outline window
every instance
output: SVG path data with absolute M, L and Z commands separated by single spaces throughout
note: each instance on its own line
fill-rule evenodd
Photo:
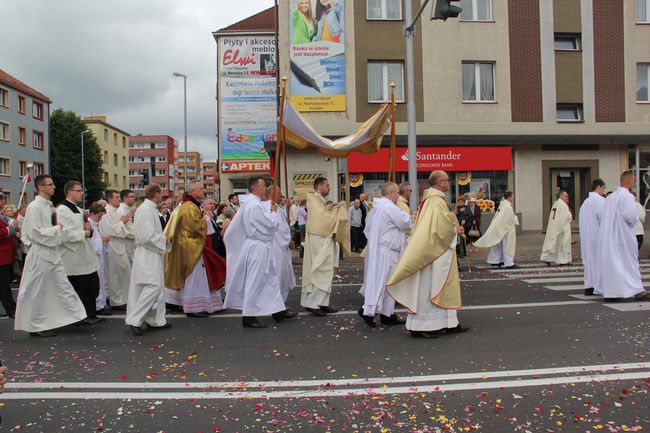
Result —
M 156 158 L 156 161 L 159 162 L 166 162 L 166 157 L 164 156 L 160 156 Z
M 157 169 L 156 172 L 156 176 L 166 176 L 166 170 L 164 169 Z
M 10 124 L 5 122 L 0 121 L 0 140 L 6 141 L 10 141 Z
M 402 20 L 401 0 L 367 0 L 367 20 Z
M 158 142 L 160 143 L 155 143 L 155 145 L 151 147 L 153 148 L 166 148 L 166 143 L 164 142 Z M 154 144 L 153 142 L 152 145 Z
M 462 98 L 464 102 L 495 102 L 494 69 L 494 63 L 480 62 L 462 62 Z
M 32 113 L 33 117 L 37 119 L 42 121 L 43 119 L 43 104 L 37 102 L 33 102 L 32 107 Z
M 126 176 L 123 176 L 122 179 L 122 187 L 125 188 L 126 188 L 127 183 Z
M 26 112 L 26 98 L 23 96 L 19 95 L 17 96 L 18 102 L 18 112 L 22 114 L 25 114 Z
M 108 143 L 108 131 L 105 127 L 104 130 L 104 142 Z
M 123 156 L 122 159 L 122 168 L 126 168 L 126 157 Z
M 166 183 L 163 183 L 159 184 L 161 188 L 161 189 L 165 189 L 167 188 L 167 184 Z
M 368 103 L 374 103 L 389 102 L 391 98 L 391 91 L 390 84 L 392 80 L 395 84 L 395 94 L 396 102 L 404 102 L 404 93 L 403 62 L 368 62 Z
M 0 175 L 5 176 L 11 176 L 11 160 L 8 158 L 4 157 L 0 157 Z
M 113 181 L 113 186 L 118 186 L 118 178 L 117 174 L 114 174 Z
M 108 187 L 108 173 L 106 172 L 103 173 L 104 177 L 104 182 Z
M 106 151 L 104 151 L 103 160 L 103 164 L 108 164 L 108 152 Z
M 26 128 L 22 127 L 18 127 L 18 144 L 22 145 L 26 145 L 27 136 L 26 132 Z
M 35 161 L 34 163 L 33 161 L 33 166 L 34 176 L 35 176 L 46 173 L 45 172 L 45 167 L 44 163 Z
M 10 107 L 9 90 L 4 88 L 0 87 L 0 106 L 2 106 L 8 108 Z
M 554 37 L 554 46 L 555 50 L 566 51 L 576 51 L 581 50 L 581 34 L 566 34 L 556 33 Z
M 21 177 L 25 177 L 23 176 L 27 175 L 27 162 L 25 161 L 19 161 L 18 164 L 19 172 L 19 176 Z
M 33 131 L 33 146 L 34 148 L 43 150 L 44 148 L 44 136 L 42 132 L 38 131 Z
M 461 0 L 460 6 L 462 9 L 459 19 L 463 21 L 492 21 L 492 0 Z
M 118 144 L 118 138 L 117 133 L 114 133 L 113 138 L 114 138 L 113 142 L 114 140 L 114 146 L 117 146 Z
M 648 84 L 650 80 L 650 63 L 637 63 L 636 70 L 637 68 L 637 81 L 636 98 L 637 102 L 650 102 L 650 98 L 648 88 Z
M 636 22 L 645 23 L 650 22 L 650 0 L 636 0 Z
M 113 164 L 116 168 L 118 165 L 118 155 L 115 153 L 114 152 Z
M 124 137 L 122 137 L 122 147 L 125 148 L 126 148 L 126 138 Z
M 582 115 L 582 104 L 557 104 L 556 111 L 556 118 L 558 122 L 580 122 L 583 120 Z

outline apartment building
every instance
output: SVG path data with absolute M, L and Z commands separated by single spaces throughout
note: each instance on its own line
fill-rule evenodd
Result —
M 186 191 L 184 183 L 186 173 L 188 183 L 197 179 L 202 179 L 202 155 L 198 152 L 178 152 L 177 166 L 178 174 L 178 189 L 179 195 Z
M 129 166 L 128 162 L 129 154 L 129 150 L 127 144 L 130 134 L 119 128 L 108 123 L 106 116 L 89 116 L 83 118 L 87 128 L 92 131 L 96 138 L 102 157 L 102 168 L 104 172 L 104 182 L 108 188 L 121 190 L 129 187 Z
M 161 186 L 163 198 L 178 198 L 176 166 L 178 142 L 173 137 L 166 135 L 145 135 L 140 134 L 129 137 L 129 189 L 133 190 L 138 198 L 144 198 L 144 187 L 150 182 L 156 182 Z
M 34 177 L 39 174 L 49 173 L 49 155 L 50 149 L 49 136 L 50 98 L 4 71 L 0 69 L 0 188 L 7 197 L 7 203 L 18 204 L 20 193 L 22 189 L 24 176 L 30 174 Z M 33 183 L 26 188 L 26 193 L 31 198 L 34 192 Z
M 219 179 L 218 166 L 217 162 L 202 162 L 202 178 L 204 183 L 205 191 L 205 197 L 210 198 L 219 199 L 217 186 Z

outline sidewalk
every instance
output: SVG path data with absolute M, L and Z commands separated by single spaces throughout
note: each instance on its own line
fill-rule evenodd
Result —
M 517 235 L 515 263 L 522 262 L 539 261 L 544 237 L 544 233 L 526 233 Z M 470 264 L 475 265 L 486 261 L 488 250 L 480 250 L 476 253 L 472 252 L 469 255 Z M 576 243 L 572 245 L 572 256 L 574 261 L 580 260 L 580 241 L 578 233 L 572 233 L 572 240 Z M 640 258 L 648 258 L 650 255 L 650 234 L 646 233 L 644 242 L 639 255 Z M 344 258 L 343 261 L 350 262 L 357 262 L 362 261 L 358 253 L 352 253 L 351 258 Z M 302 259 L 300 259 L 297 250 L 293 251 L 294 264 L 298 263 L 302 263 Z M 466 258 L 461 258 L 461 262 L 465 262 Z

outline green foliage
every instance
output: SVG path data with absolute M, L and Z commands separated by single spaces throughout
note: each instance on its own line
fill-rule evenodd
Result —
M 58 108 L 52 112 L 50 117 L 51 167 L 51 175 L 56 186 L 55 195 L 51 198 L 55 204 L 60 202 L 65 198 L 63 194 L 63 186 L 67 181 L 74 180 L 81 182 L 82 178 L 81 171 L 81 133 L 86 130 L 86 126 L 82 119 L 74 112 Z M 100 199 L 106 187 L 102 179 L 103 173 L 100 149 L 95 136 L 92 132 L 86 132 L 84 136 L 84 149 L 86 205 Z

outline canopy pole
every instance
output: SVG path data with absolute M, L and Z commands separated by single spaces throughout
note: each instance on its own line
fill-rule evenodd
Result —
M 288 169 L 287 162 L 286 145 L 286 141 L 284 135 L 284 129 L 283 127 L 282 136 L 282 150 L 284 166 L 284 176 L 285 192 L 285 196 L 286 200 L 289 200 L 288 179 Z M 288 201 L 285 206 L 286 209 L 287 223 L 290 224 L 290 209 L 291 205 Z M 286 81 L 286 77 L 282 79 Z
M 391 136 L 390 149 L 389 164 L 388 181 L 392 182 L 396 182 L 396 103 L 395 90 L 396 84 L 392 80 L 390 84 L 391 90 Z
M 281 82 L 279 92 L 280 90 L 280 104 L 277 128 L 275 152 L 274 177 L 274 185 L 281 189 L 280 186 L 280 162 L 281 144 L 283 141 L 283 116 L 286 94 L 286 83 L 287 77 L 283 75 Z M 272 196 L 272 203 L 275 203 L 275 193 Z

